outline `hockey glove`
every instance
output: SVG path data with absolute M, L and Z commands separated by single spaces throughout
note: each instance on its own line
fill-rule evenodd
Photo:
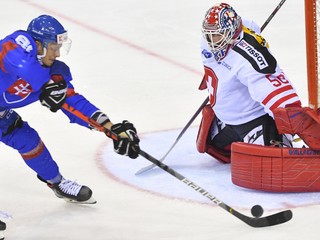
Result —
M 273 111 L 274 115 L 275 123 L 276 121 L 277 128 L 280 134 L 284 133 L 291 134 L 298 134 L 311 149 L 320 149 L 320 111 L 318 112 L 308 107 L 302 107 L 304 108 L 296 107 L 291 107 L 289 108 L 278 108 Z
M 39 97 L 40 101 L 42 105 L 47 107 L 53 112 L 55 112 L 59 110 L 65 101 L 67 96 L 67 84 L 65 80 L 63 79 L 61 75 L 52 75 L 52 79 L 42 87 L 40 96 Z
M 119 138 L 117 140 L 113 140 L 115 152 L 121 155 L 125 155 L 128 156 L 133 159 L 137 158 L 139 154 L 140 149 L 139 144 L 140 141 L 135 128 L 134 125 L 126 120 L 125 120 L 121 123 L 115 124 L 111 127 L 111 131 L 118 135 Z

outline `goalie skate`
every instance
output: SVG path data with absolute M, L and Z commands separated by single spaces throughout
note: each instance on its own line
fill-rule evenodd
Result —
M 48 187 L 52 189 L 55 195 L 59 198 L 63 199 L 68 202 L 72 203 L 85 204 L 95 204 L 96 200 L 92 197 L 92 190 L 88 187 L 80 184 L 75 181 L 68 180 L 64 178 L 62 178 L 62 179 L 59 183 L 53 184 L 47 183 Z

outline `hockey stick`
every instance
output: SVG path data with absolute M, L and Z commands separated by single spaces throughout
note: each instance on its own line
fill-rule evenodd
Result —
M 175 146 L 182 136 L 192 123 L 198 115 L 209 100 L 209 97 L 207 97 L 196 112 L 189 121 L 178 136 L 173 144 L 168 151 L 159 161 L 161 162 L 165 161 L 164 160 L 171 151 Z M 282 6 L 286 0 L 282 0 L 264 23 L 261 28 L 260 31 L 262 32 L 269 23 L 271 20 Z M 152 164 L 142 168 L 135 173 L 135 175 L 138 175 L 145 172 L 150 170 L 156 166 L 155 164 Z
M 202 110 L 208 102 L 209 101 L 209 97 L 208 96 L 198 109 L 182 130 L 178 136 L 173 144 L 167 152 L 159 161 L 161 162 L 165 161 L 164 160 L 171 151 L 175 146 L 186 131 Z M 150 170 L 156 166 L 156 164 L 151 164 L 141 169 L 134 174 L 137 175 L 138 175 L 147 171 Z
M 286 210 L 267 216 L 258 218 L 254 217 L 250 217 L 243 214 L 237 211 L 211 194 L 203 188 L 198 185 L 163 163 L 153 157 L 144 151 L 140 150 L 139 154 L 173 176 L 188 186 L 201 194 L 206 197 L 212 202 L 222 208 L 242 221 L 252 227 L 258 228 L 272 226 L 284 223 L 292 219 L 293 214 L 291 210 Z
M 271 20 L 282 6 L 285 2 L 287 0 L 281 0 L 281 1 L 274 10 L 265 22 L 260 29 L 261 33 L 269 23 Z
M 194 190 L 202 195 L 206 197 L 212 202 L 225 210 L 245 223 L 252 227 L 258 228 L 263 227 L 272 226 L 284 223 L 288 221 L 292 218 L 292 210 L 286 210 L 267 216 L 258 218 L 256 217 L 249 217 L 237 211 L 226 204 L 192 181 L 186 178 L 182 175 L 171 168 L 150 155 L 142 150 L 140 150 L 139 154 L 162 169 Z M 64 103 L 63 108 L 89 124 L 93 126 L 98 130 L 105 133 L 109 137 L 116 140 L 119 139 L 117 135 L 111 131 L 105 128 L 95 121 L 72 107 Z

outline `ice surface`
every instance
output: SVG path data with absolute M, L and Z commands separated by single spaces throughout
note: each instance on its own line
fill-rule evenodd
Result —
M 166 159 L 165 163 L 201 186 L 220 199 L 250 216 L 249 207 L 257 203 L 265 206 L 267 214 L 289 207 L 293 209 L 294 218 L 287 224 L 264 229 L 252 229 L 222 209 L 210 203 L 203 197 L 160 169 L 155 169 L 141 176 L 135 176 L 134 172 L 150 163 L 142 158 L 134 160 L 121 157 L 112 152 L 112 142 L 103 135 L 68 123 L 67 119 L 60 113 L 54 114 L 37 103 L 16 111 L 37 130 L 58 163 L 64 176 L 90 186 L 98 203 L 92 206 L 71 205 L 57 198 L 25 165 L 16 152 L 0 144 L 1 187 L 0 210 L 13 214 L 13 219 L 7 221 L 6 238 L 10 240 L 73 240 L 77 239 L 116 240 L 139 240 L 152 239 L 163 240 L 260 239 L 318 239 L 319 205 L 319 194 L 264 194 L 239 188 L 231 184 L 229 166 L 220 164 L 207 156 L 198 154 L 195 149 L 195 135 L 199 117 Z M 90 0 L 65 1 L 59 0 L 11 0 L 2 2 L 0 32 L 3 37 L 17 29 L 25 29 L 32 18 L 44 13 L 56 16 L 69 31 L 73 43 L 69 56 L 62 58 L 71 68 L 76 89 L 108 114 L 114 123 L 127 119 L 133 122 L 141 135 L 141 146 L 147 152 L 159 158 L 165 154 L 179 133 L 206 97 L 206 93 L 196 90 L 202 78 L 202 68 L 199 51 L 200 25 L 205 12 L 212 5 L 213 1 L 169 0 L 140 0 L 130 1 Z M 287 1 L 264 31 L 264 35 L 283 69 L 294 83 L 303 101 L 307 102 L 303 1 Z M 242 17 L 254 19 L 261 26 L 280 1 L 229 0 Z

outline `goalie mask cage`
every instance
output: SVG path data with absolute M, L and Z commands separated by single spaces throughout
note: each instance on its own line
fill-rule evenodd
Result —
M 306 38 L 306 53 L 307 65 L 308 87 L 309 107 L 315 109 L 319 108 L 320 102 L 320 81 L 319 76 L 320 76 L 319 72 L 320 66 L 319 67 L 320 62 L 319 58 L 320 54 L 320 0 L 305 0 L 305 16 Z

